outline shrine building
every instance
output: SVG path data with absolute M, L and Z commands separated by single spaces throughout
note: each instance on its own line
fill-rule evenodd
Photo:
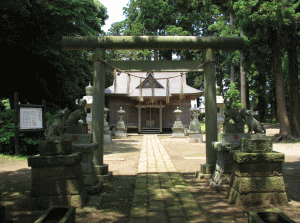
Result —
M 113 85 L 105 89 L 105 99 L 109 112 L 109 116 L 108 120 L 111 127 L 114 128 L 119 120 L 118 115 L 118 111 L 121 107 L 125 112 L 124 119 L 126 127 L 133 132 L 143 133 L 147 132 L 160 133 L 164 130 L 170 130 L 173 126 L 175 119 L 176 121 L 175 115 L 173 112 L 178 107 L 182 112 L 181 119 L 184 126 L 188 127 L 191 119 L 191 113 L 189 110 L 191 107 L 191 100 L 197 98 L 204 93 L 186 84 L 186 74 L 178 72 L 146 72 L 116 73 L 115 74 Z

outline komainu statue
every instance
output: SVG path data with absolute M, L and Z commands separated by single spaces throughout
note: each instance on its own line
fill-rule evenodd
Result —
M 62 136 L 65 130 L 64 126 L 64 122 L 65 110 L 59 110 L 57 119 L 55 119 L 53 123 L 47 122 L 47 128 L 44 134 L 45 137 Z
M 229 121 L 232 119 L 233 120 L 235 124 L 245 124 L 244 120 L 240 112 L 234 108 L 231 107 L 233 101 L 231 99 L 229 100 L 225 100 L 225 107 L 226 109 L 224 114 L 225 116 L 225 123 L 228 123 L 229 125 Z
M 260 134 L 265 134 L 266 132 L 266 131 L 262 124 L 257 120 L 253 117 L 253 111 L 244 109 L 241 112 L 242 115 L 245 120 L 248 127 L 248 133 L 252 134 L 253 130 L 255 134 L 259 133 Z
M 85 110 L 85 106 L 87 102 L 85 99 L 78 99 L 77 98 L 76 103 L 79 107 L 79 108 L 71 113 L 70 113 L 68 109 L 67 109 L 65 117 L 65 123 L 66 131 L 67 135 L 69 133 L 87 134 L 87 126 L 86 118 L 87 114 Z

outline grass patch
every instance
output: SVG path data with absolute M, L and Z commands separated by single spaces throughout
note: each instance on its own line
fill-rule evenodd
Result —
M 0 161 L 18 161 L 27 160 L 29 156 L 19 155 L 15 156 L 17 155 L 10 155 L 0 154 Z

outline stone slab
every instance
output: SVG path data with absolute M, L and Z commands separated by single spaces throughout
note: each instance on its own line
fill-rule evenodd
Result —
M 294 223 L 296 222 L 292 220 L 280 210 L 276 208 L 268 208 L 270 209 L 266 209 L 248 210 L 247 212 L 248 218 L 248 222 L 254 223 L 269 222 L 279 222 Z
M 246 133 L 222 133 L 218 134 L 218 142 L 226 144 L 232 144 L 230 143 L 237 144 L 241 144 L 241 139 L 244 138 L 249 138 L 250 136 L 250 134 Z
M 38 155 L 34 156 L 28 158 L 28 166 L 35 167 L 39 167 L 58 166 L 70 166 L 78 164 L 82 161 L 83 156 L 82 153 L 71 153 L 73 154 L 66 155 L 46 156 L 42 156 Z
M 284 157 L 285 157 L 284 153 L 275 152 L 265 153 L 245 153 L 237 151 L 230 151 L 233 157 L 233 160 L 238 163 L 257 163 L 276 162 L 284 162 Z
M 245 139 L 242 139 L 241 147 L 241 151 L 247 153 L 263 153 L 272 152 L 273 149 L 272 148 L 273 142 L 272 144 L 272 139 L 263 138 L 253 139 L 243 138 Z
M 76 143 L 75 145 L 75 143 L 72 145 L 73 151 L 74 152 L 91 153 L 93 153 L 97 148 L 98 150 L 98 143 Z

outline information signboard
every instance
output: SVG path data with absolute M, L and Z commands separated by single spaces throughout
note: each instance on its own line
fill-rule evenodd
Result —
M 41 129 L 43 128 L 42 117 L 42 108 L 29 108 L 21 107 L 20 110 L 20 129 Z

